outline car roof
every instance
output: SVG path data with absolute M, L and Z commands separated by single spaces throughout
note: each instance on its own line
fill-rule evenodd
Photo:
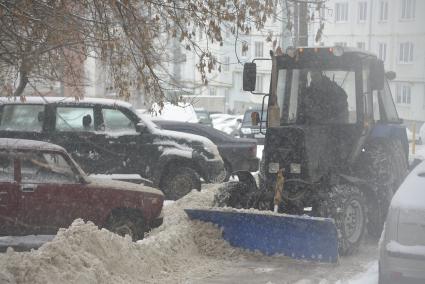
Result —
M 81 98 L 77 100 L 73 97 L 55 97 L 29 96 L 25 96 L 24 100 L 18 99 L 15 97 L 0 97 L 0 104 L 76 104 L 74 105 L 83 104 L 94 104 L 108 106 L 118 106 L 126 108 L 130 108 L 131 104 L 120 100 L 99 98 L 88 98 L 90 97 Z
M 0 150 L 33 150 L 56 151 L 60 151 L 64 152 L 65 151 L 62 147 L 55 144 L 50 143 L 41 141 L 24 139 L 2 138 L 0 138 Z

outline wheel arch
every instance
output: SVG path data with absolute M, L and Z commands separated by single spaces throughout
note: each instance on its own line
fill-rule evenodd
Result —
M 205 174 L 197 163 L 191 159 L 173 155 L 171 155 L 160 159 L 158 163 L 158 170 L 154 178 L 154 185 L 158 186 L 159 188 L 164 178 L 168 173 L 171 166 L 175 165 L 179 167 L 186 166 L 191 168 L 203 178 L 204 178 L 205 180 L 206 176 Z

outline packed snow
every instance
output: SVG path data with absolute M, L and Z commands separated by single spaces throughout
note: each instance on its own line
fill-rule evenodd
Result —
M 411 246 L 403 245 L 393 240 L 386 245 L 386 250 L 393 253 L 399 253 L 413 255 L 425 257 L 425 246 L 421 246 L 417 245 L 415 246 Z
M 60 230 L 54 239 L 42 245 L 39 249 L 26 252 L 16 252 L 10 247 L 6 253 L 0 254 L 0 283 L 234 283 L 240 279 L 245 283 L 259 283 L 258 279 L 267 279 L 272 283 L 336 283 L 347 283 L 353 276 L 368 270 L 366 264 L 371 262 L 376 254 L 376 248 L 368 245 L 356 256 L 341 259 L 339 265 L 327 265 L 293 260 L 283 257 L 269 257 L 253 252 L 248 252 L 231 246 L 221 238 L 221 231 L 211 224 L 194 221 L 190 221 L 184 212 L 184 208 L 210 208 L 217 189 L 217 185 L 206 185 L 201 192 L 195 190 L 180 200 L 173 202 L 166 201 L 164 208 L 164 224 L 150 232 L 142 241 L 132 242 L 129 236 L 121 237 L 104 229 L 100 229 L 92 223 L 76 219 L 69 228 Z M 237 276 L 237 271 L 245 271 L 246 268 L 249 273 L 241 278 L 231 278 Z M 228 281 L 220 282 L 223 277 Z M 253 264 L 255 269 L 250 268 Z

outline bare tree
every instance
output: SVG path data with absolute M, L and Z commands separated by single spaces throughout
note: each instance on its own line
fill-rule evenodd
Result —
M 0 0 L 0 83 L 4 92 L 9 95 L 20 96 L 27 86 L 34 87 L 38 81 L 59 81 L 68 86 L 73 86 L 77 91 L 74 95 L 81 98 L 84 83 L 81 70 L 82 63 L 88 57 L 93 56 L 104 62 L 116 88 L 121 97 L 128 98 L 131 88 L 136 86 L 145 91 L 151 101 L 161 101 L 164 95 L 163 88 L 169 82 L 166 69 L 160 64 L 168 58 L 166 44 L 167 39 L 177 39 L 185 49 L 194 51 L 198 57 L 197 67 L 206 84 L 206 73 L 216 67 L 217 61 L 207 46 L 200 47 L 195 39 L 196 32 L 202 31 L 211 43 L 223 44 L 222 28 L 224 24 L 234 33 L 247 34 L 253 29 L 261 29 L 267 20 L 275 11 L 276 3 L 282 0 L 99 0 Z M 6 84 L 11 81 L 17 82 L 14 89 Z

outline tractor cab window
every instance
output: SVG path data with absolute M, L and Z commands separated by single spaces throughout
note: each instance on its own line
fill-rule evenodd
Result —
M 391 95 L 391 91 L 388 82 L 388 80 L 385 84 L 385 85 L 383 90 L 379 91 L 382 102 L 383 108 L 383 112 L 382 116 L 384 116 L 388 122 L 391 122 L 398 123 L 400 120 L 398 116 L 397 111 L 395 107 L 394 102 Z
M 356 75 L 355 71 L 339 70 L 287 69 L 289 70 L 281 70 L 278 75 L 277 90 L 277 102 L 281 110 L 281 124 L 287 124 L 295 123 L 300 124 L 353 124 L 357 122 L 356 97 Z

